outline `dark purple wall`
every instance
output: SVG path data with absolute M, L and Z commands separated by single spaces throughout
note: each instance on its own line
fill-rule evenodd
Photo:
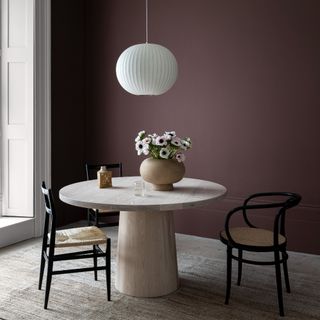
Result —
M 177 232 L 216 238 L 229 209 L 241 203 L 248 194 L 261 191 L 280 190 L 299 192 L 303 197 L 302 205 L 288 213 L 288 232 L 290 250 L 320 253 L 320 194 L 318 190 L 320 154 L 320 125 L 320 96 L 318 88 L 320 81 L 320 2 L 316 0 L 276 0 L 266 1 L 244 0 L 153 0 L 149 1 L 150 41 L 166 46 L 175 54 L 179 65 L 179 77 L 173 88 L 164 95 L 155 97 L 141 97 L 128 94 L 118 84 L 115 74 L 115 64 L 122 51 L 131 45 L 144 42 L 144 0 L 84 0 L 84 9 L 81 1 L 59 1 L 70 10 L 61 14 L 70 25 L 66 35 L 64 26 L 56 26 L 56 31 L 63 39 L 56 40 L 57 52 L 61 45 L 67 47 L 69 55 L 63 64 L 71 78 L 63 77 L 62 65 L 56 80 L 56 86 L 72 86 L 73 104 L 69 95 L 66 102 L 63 89 L 52 108 L 57 107 L 54 130 L 62 128 L 68 139 L 61 142 L 62 134 L 56 136 L 56 149 L 60 154 L 53 157 L 54 169 L 67 159 L 73 171 L 66 176 L 59 176 L 58 170 L 53 170 L 53 181 L 61 185 L 82 179 L 80 161 L 123 161 L 125 175 L 138 175 L 141 158 L 136 155 L 133 141 L 138 131 L 160 132 L 175 129 L 180 136 L 191 136 L 194 148 L 187 153 L 187 176 L 213 180 L 228 187 L 227 197 L 211 206 L 192 210 L 183 210 L 175 214 Z M 262 226 L 271 223 L 271 217 L 262 213 L 257 217 Z M 72 121 L 72 115 L 86 121 L 77 127 Z M 64 53 L 56 52 L 57 60 L 62 63 Z M 75 58 L 78 62 L 72 71 L 69 63 L 74 64 Z M 84 55 L 79 50 L 83 41 Z M 85 30 L 84 39 L 81 27 L 82 22 Z M 64 150 L 72 150 L 73 156 L 69 152 L 62 154 Z M 71 113 L 66 120 L 64 112 Z M 71 13 L 71 6 L 76 7 Z
M 54 194 L 56 207 L 57 207 L 58 224 L 63 225 L 81 219 L 85 212 L 81 209 L 67 205 L 58 200 L 58 193 L 59 189 L 66 185 L 77 181 L 84 180 L 85 120 L 85 110 L 84 67 L 85 63 L 84 50 L 84 0 L 53 0 L 52 4 L 52 75 L 52 189 Z

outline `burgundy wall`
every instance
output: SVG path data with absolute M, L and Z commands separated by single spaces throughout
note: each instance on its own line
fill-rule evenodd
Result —
M 57 208 L 58 224 L 63 225 L 81 219 L 85 213 L 84 209 L 80 209 L 72 206 L 67 205 L 58 200 L 58 193 L 59 189 L 66 185 L 76 181 L 85 180 L 84 171 L 85 109 L 84 76 L 84 26 L 84 0 L 53 0 L 52 4 L 52 75 L 52 189 L 56 200 L 55 203 Z
M 81 39 L 80 31 L 74 33 L 84 44 L 84 57 L 78 55 L 79 63 L 85 62 L 84 85 L 81 85 L 81 65 L 73 77 L 73 94 L 77 97 L 72 105 L 72 111 L 85 119 L 85 132 L 81 124 L 77 132 L 67 132 L 79 143 L 75 156 L 68 161 L 72 165 L 74 159 L 92 161 L 123 161 L 125 175 L 137 175 L 142 158 L 136 155 L 133 141 L 138 131 L 159 132 L 175 129 L 180 136 L 190 136 L 193 140 L 193 149 L 187 153 L 187 176 L 213 180 L 228 187 L 228 197 L 210 206 L 192 210 L 183 210 L 175 214 L 177 232 L 216 238 L 221 228 L 227 211 L 241 202 L 248 194 L 261 191 L 288 191 L 299 192 L 303 197 L 302 205 L 288 213 L 288 232 L 290 250 L 320 253 L 320 194 L 318 190 L 320 151 L 318 139 L 320 135 L 320 97 L 318 88 L 320 81 L 320 47 L 319 43 L 320 25 L 320 3 L 316 0 L 280 0 L 266 1 L 244 0 L 153 0 L 149 1 L 150 33 L 149 41 L 167 46 L 175 55 L 179 65 L 179 77 L 173 88 L 164 95 L 155 97 L 141 97 L 128 94 L 118 84 L 115 74 L 115 65 L 118 57 L 124 49 L 133 44 L 144 42 L 144 0 L 85 0 L 84 15 L 85 38 Z M 81 179 L 80 169 L 74 168 L 74 177 L 53 177 L 61 184 Z M 57 146 L 56 150 L 68 148 L 77 149 L 71 142 L 56 140 L 63 146 Z M 259 214 L 258 219 L 262 225 L 270 224 L 271 218 L 264 214 Z M 68 119 L 56 117 L 57 123 L 67 126 Z M 59 100 L 61 113 L 70 104 Z M 57 156 L 61 161 L 66 159 L 66 154 Z M 75 55 L 79 54 L 76 49 L 69 48 Z M 70 68 L 68 58 L 63 66 Z M 83 12 L 78 12 L 70 14 L 69 18 Z M 81 17 L 74 18 L 81 25 Z M 60 76 L 59 81 L 67 83 Z

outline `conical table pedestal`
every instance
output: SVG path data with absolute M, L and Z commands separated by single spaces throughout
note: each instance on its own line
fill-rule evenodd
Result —
M 118 239 L 116 287 L 120 292 L 137 297 L 154 297 L 166 295 L 174 291 L 178 288 L 178 276 L 176 250 L 173 215 L 172 211 L 132 212 L 122 211 L 120 215 Z

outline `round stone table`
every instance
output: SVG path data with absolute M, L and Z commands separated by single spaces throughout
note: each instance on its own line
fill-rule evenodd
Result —
M 176 290 L 179 284 L 178 276 L 173 211 L 207 204 L 224 196 L 227 191 L 225 187 L 216 183 L 199 179 L 185 178 L 174 185 L 174 191 L 153 191 L 147 183 L 146 196 L 134 196 L 133 184 L 142 177 L 121 177 L 112 179 L 113 188 L 99 189 L 97 180 L 79 182 L 64 187 L 59 191 L 59 196 L 62 201 L 71 205 L 88 208 L 120 210 L 120 215 L 118 237 L 116 287 L 122 293 L 138 297 L 154 297 L 166 295 Z

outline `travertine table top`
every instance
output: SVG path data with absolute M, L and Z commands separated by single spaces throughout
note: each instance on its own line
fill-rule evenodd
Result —
M 153 191 L 148 183 L 146 183 L 147 189 L 145 196 L 135 196 L 133 188 L 134 182 L 143 178 L 139 177 L 120 177 L 112 179 L 113 188 L 99 189 L 97 180 L 84 181 L 65 186 L 59 191 L 59 196 L 62 201 L 71 205 L 87 208 L 108 209 L 123 211 L 162 211 L 182 209 L 195 206 L 205 205 L 225 195 L 227 191 L 225 187 L 219 184 L 209 181 L 190 178 L 184 178 L 179 182 L 174 184 L 174 191 Z

